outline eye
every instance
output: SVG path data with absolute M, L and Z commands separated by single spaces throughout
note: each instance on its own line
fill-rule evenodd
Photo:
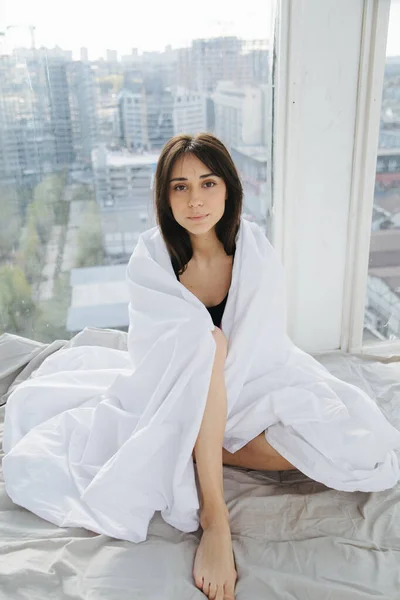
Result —
M 180 184 L 176 186 L 175 185 L 174 190 L 180 191 L 182 191 L 177 188 L 181 188 L 186 187 L 182 184 Z
M 215 182 L 211 181 L 207 182 L 204 184 L 207 186 L 208 184 L 212 184 L 213 185 L 208 187 L 213 187 L 217 184 Z

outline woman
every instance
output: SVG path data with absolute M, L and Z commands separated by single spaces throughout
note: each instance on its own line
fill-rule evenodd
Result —
M 231 281 L 237 230 L 242 207 L 242 186 L 234 164 L 225 146 L 211 134 L 200 134 L 194 137 L 182 135 L 171 139 L 164 148 L 160 157 L 156 174 L 156 196 L 157 220 L 171 254 L 172 261 L 179 281 L 202 301 L 210 313 L 216 328 L 213 334 L 217 348 L 203 420 L 193 453 L 196 461 L 201 495 L 201 525 L 203 533 L 194 564 L 194 578 L 197 586 L 211 599 L 232 599 L 236 577 L 227 509 L 224 501 L 222 464 L 233 465 L 254 469 L 273 470 L 293 469 L 294 467 L 269 445 L 262 433 L 233 455 L 222 448 L 227 414 L 227 405 L 224 378 L 224 365 L 227 352 L 227 341 L 220 327 Z M 168 204 L 164 200 L 168 195 Z
M 3 473 L 7 492 L 13 501 L 61 527 L 81 526 L 100 533 L 135 542 L 146 539 L 149 522 L 157 510 L 166 522 L 182 531 L 196 531 L 200 522 L 203 531 L 192 569 L 196 585 L 212 600 L 233 599 L 236 576 L 227 508 L 224 502 L 222 464 L 269 470 L 298 469 L 308 476 L 338 490 L 378 491 L 393 487 L 399 479 L 399 464 L 394 450 L 400 447 L 400 434 L 386 420 L 373 401 L 360 389 L 335 378 L 320 363 L 294 345 L 286 335 L 283 269 L 272 246 L 258 226 L 242 218 L 242 187 L 230 155 L 220 141 L 208 133 L 194 136 L 181 135 L 170 140 L 161 152 L 155 178 L 157 226 L 142 234 L 128 264 L 129 312 L 128 352 L 94 346 L 73 347 L 56 352 L 44 361 L 31 378 L 11 392 L 5 412 Z M 198 490 L 194 476 L 193 457 L 197 463 Z

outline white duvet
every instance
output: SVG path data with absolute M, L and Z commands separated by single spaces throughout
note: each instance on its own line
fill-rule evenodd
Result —
M 146 539 L 148 524 L 155 511 L 160 511 L 165 521 L 183 531 L 197 530 L 199 505 L 194 473 L 192 454 L 204 411 L 215 351 L 212 318 L 203 304 L 176 279 L 165 243 L 157 227 L 142 234 L 127 268 L 127 283 L 130 291 L 128 352 L 101 347 L 86 346 L 59 351 L 45 360 L 31 378 L 14 389 L 6 404 L 3 469 L 7 493 L 15 503 L 60 526 L 83 526 L 90 530 L 134 542 Z M 298 469 L 315 480 L 338 490 L 378 491 L 393 487 L 399 479 L 399 465 L 394 450 L 400 447 L 400 434 L 385 418 L 372 399 L 361 390 L 332 376 L 320 363 L 294 345 L 286 334 L 284 271 L 271 244 L 257 225 L 241 218 L 230 289 L 221 326 L 229 342 L 225 371 L 228 405 L 224 447 L 233 453 L 264 430 L 269 443 Z

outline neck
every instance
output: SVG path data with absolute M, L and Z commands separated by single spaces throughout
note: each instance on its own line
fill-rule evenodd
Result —
M 206 233 L 198 235 L 190 235 L 193 252 L 193 261 L 201 263 L 210 263 L 215 258 L 223 253 L 225 253 L 223 245 L 217 237 L 214 229 L 213 229 Z

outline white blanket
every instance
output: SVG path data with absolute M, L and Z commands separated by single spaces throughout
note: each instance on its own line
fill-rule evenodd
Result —
M 128 265 L 127 278 L 130 292 L 128 352 L 99 347 L 81 347 L 58 351 L 43 362 L 33 378 L 19 385 L 9 397 L 5 416 L 3 469 L 7 493 L 15 503 L 60 526 L 83 526 L 90 530 L 135 542 L 146 539 L 148 524 L 157 509 L 166 521 L 184 532 L 198 529 L 198 497 L 194 474 L 192 452 L 203 415 L 215 351 L 212 320 L 205 306 L 176 279 L 167 250 L 157 227 L 142 234 Z M 365 392 L 332 376 L 321 364 L 295 346 L 286 335 L 284 272 L 275 252 L 258 226 L 241 218 L 230 290 L 221 326 L 229 342 L 225 371 L 228 405 L 228 416 L 223 447 L 233 453 L 264 430 L 271 445 L 303 473 L 327 486 L 346 491 L 377 491 L 393 487 L 399 479 L 399 465 L 394 449 L 400 447 L 400 434 L 387 420 Z

